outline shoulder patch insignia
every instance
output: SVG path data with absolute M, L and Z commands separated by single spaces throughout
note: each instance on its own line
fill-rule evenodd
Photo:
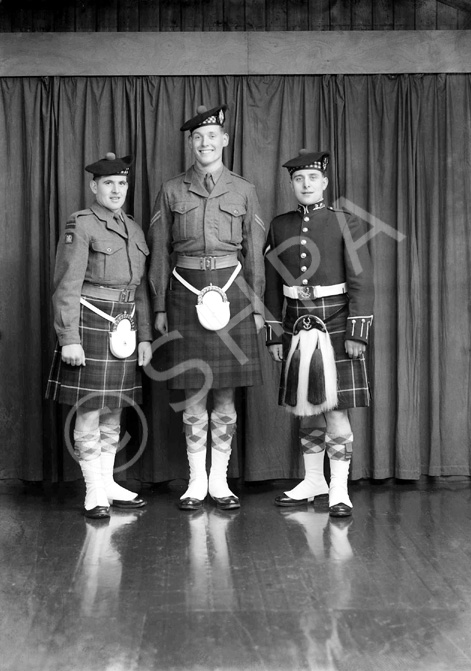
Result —
M 69 232 L 67 233 L 66 231 L 65 236 L 65 241 L 64 239 L 65 244 L 72 244 L 74 240 L 74 233 Z

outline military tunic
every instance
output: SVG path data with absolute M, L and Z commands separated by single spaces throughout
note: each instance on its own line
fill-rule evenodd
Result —
M 266 319 L 268 328 L 267 345 L 283 343 L 284 359 L 288 354 L 294 322 L 302 315 L 313 314 L 325 321 L 334 349 L 338 382 L 338 409 L 369 405 L 370 397 L 365 358 L 351 359 L 346 354 L 344 344 L 346 339 L 358 340 L 367 344 L 373 316 L 374 291 L 371 260 L 365 238 L 365 226 L 352 214 L 327 208 L 322 201 L 310 206 L 299 205 L 298 209 L 275 217 L 270 226 L 265 257 L 266 285 L 265 297 Z M 317 286 L 325 287 L 339 285 L 346 283 L 346 293 L 337 293 L 317 298 L 310 287 Z M 284 297 L 283 286 L 298 287 L 298 298 Z M 284 373 L 281 377 L 280 402 L 283 397 Z
M 93 409 L 105 407 L 113 408 L 141 402 L 141 390 L 140 373 L 137 366 L 137 352 L 125 359 L 118 359 L 111 354 L 109 347 L 109 322 L 79 303 L 81 296 L 112 317 L 124 312 L 134 313 L 138 341 L 152 341 L 151 313 L 146 276 L 146 261 L 149 251 L 141 227 L 128 215 L 121 211 L 114 213 L 96 202 L 89 208 L 70 215 L 58 245 L 55 268 L 53 301 L 54 325 L 58 340 L 50 375 L 46 397 L 71 405 L 79 403 L 86 408 Z M 61 347 L 70 344 L 82 344 L 86 359 L 86 366 L 72 366 L 61 362 Z M 116 298 L 100 298 L 100 288 L 116 290 Z
M 159 354 L 163 366 L 169 371 L 168 388 L 199 388 L 208 381 L 200 366 L 189 367 L 185 362 L 198 359 L 211 369 L 211 388 L 246 386 L 261 383 L 261 370 L 253 311 L 262 313 L 261 302 L 264 289 L 263 250 L 266 234 L 255 189 L 251 183 L 224 167 L 212 191 L 208 193 L 197 170 L 192 166 L 184 173 L 164 183 L 156 201 L 150 229 L 151 262 L 149 273 L 149 283 L 154 311 L 168 313 L 169 335 L 178 334 L 177 338 L 172 337 Z M 194 287 L 199 290 L 211 284 L 222 287 L 235 268 L 211 268 L 210 257 L 222 257 L 228 255 L 237 256 L 243 266 L 242 271 L 227 291 L 231 312 L 231 321 L 227 327 L 218 331 L 208 331 L 198 321 L 195 306 L 197 297 L 172 276 L 172 270 L 180 257 L 204 258 L 201 269 L 177 268 L 179 274 Z M 178 365 L 186 369 L 177 375 L 168 370 Z

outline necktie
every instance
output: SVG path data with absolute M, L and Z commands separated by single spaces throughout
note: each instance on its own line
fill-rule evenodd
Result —
M 120 215 L 114 213 L 113 218 L 119 227 L 124 233 L 127 233 L 127 230 L 123 219 L 122 219 Z
M 212 175 L 210 173 L 206 173 L 205 177 L 204 178 L 204 183 L 206 190 L 207 188 L 208 193 L 212 193 L 211 192 L 214 187 L 214 183 Z

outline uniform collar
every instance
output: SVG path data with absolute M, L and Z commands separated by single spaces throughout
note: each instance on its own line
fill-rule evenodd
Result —
M 195 162 L 193 165 L 193 168 L 203 182 L 205 175 L 209 172 Z M 224 165 L 221 165 L 219 169 L 215 171 L 210 173 L 212 176 L 215 185 L 217 183 L 224 170 Z
M 105 223 L 107 229 L 111 230 L 117 233 L 123 238 L 127 238 L 126 227 L 116 221 L 115 217 L 118 216 L 124 224 L 126 220 L 125 215 L 122 209 L 114 212 L 104 207 L 95 201 L 90 208 L 99 219 Z
M 298 211 L 303 215 L 308 215 L 318 210 L 325 208 L 325 203 L 324 199 L 321 200 L 311 205 L 305 206 L 301 204 L 298 204 L 298 206 L 297 211 Z
M 190 185 L 189 190 L 196 194 L 207 198 L 211 198 L 219 196 L 229 191 L 230 187 L 229 185 L 232 181 L 230 171 L 223 165 L 221 170 L 213 174 L 213 176 L 216 182 L 211 194 L 209 194 L 203 184 L 202 180 L 205 173 L 196 168 L 196 165 L 192 165 L 185 174 L 184 182 Z

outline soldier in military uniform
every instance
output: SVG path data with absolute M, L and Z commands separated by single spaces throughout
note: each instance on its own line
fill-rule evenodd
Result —
M 76 407 L 74 449 L 86 483 L 84 514 L 92 518 L 109 518 L 109 504 L 124 508 L 140 508 L 146 503 L 135 494 L 117 484 L 113 478 L 114 462 L 119 443 L 121 411 L 123 406 L 141 403 L 142 399 L 139 366 L 145 366 L 151 359 L 152 324 L 146 274 L 146 261 L 149 251 L 141 227 L 122 210 L 128 188 L 128 174 L 132 161 L 131 157 L 118 158 L 111 152 L 106 157 L 85 167 L 94 176 L 89 185 L 95 196 L 95 201 L 90 208 L 71 214 L 58 245 L 55 269 L 53 302 L 54 324 L 58 339 L 46 393 L 47 398 Z M 115 343 L 113 355 L 110 343 Z
M 267 345 L 273 360 L 283 363 L 281 377 L 279 403 L 300 418 L 299 435 L 305 470 L 305 478 L 293 489 L 274 499 L 278 506 L 296 506 L 329 494 L 329 513 L 333 516 L 350 516 L 353 508 L 347 488 L 353 437 L 347 409 L 369 405 L 370 399 L 365 359 L 364 355 L 372 321 L 373 300 L 372 267 L 367 245 L 360 240 L 365 233 L 362 223 L 352 214 L 325 207 L 324 192 L 328 183 L 326 172 L 329 161 L 328 152 L 310 153 L 302 149 L 298 156 L 285 163 L 298 204 L 297 209 L 276 217 L 270 225 L 265 258 L 266 280 L 265 300 L 267 327 Z M 324 476 L 324 455 L 326 450 L 330 461 L 331 480 L 329 487 Z
M 239 508 L 240 501 L 227 485 L 227 471 L 237 416 L 234 401 L 235 388 L 261 384 L 262 379 L 256 333 L 263 327 L 261 300 L 264 287 L 263 252 L 266 234 L 255 189 L 252 184 L 223 165 L 222 154 L 229 141 L 224 125 L 227 104 L 209 109 L 202 106 L 179 130 L 189 132 L 188 142 L 195 161 L 187 171 L 164 183 L 156 200 L 150 230 L 151 261 L 149 279 L 153 308 L 156 313 L 155 328 L 162 334 L 168 334 L 168 343 L 163 347 L 167 352 L 169 371 L 168 388 L 185 390 L 186 401 L 183 418 L 190 472 L 189 485 L 178 504 L 183 511 L 201 508 L 208 491 L 218 508 L 225 510 Z M 208 482 L 206 467 L 207 437 L 209 420 L 211 436 L 211 465 Z M 209 419 L 207 400 L 211 388 L 213 405 Z

